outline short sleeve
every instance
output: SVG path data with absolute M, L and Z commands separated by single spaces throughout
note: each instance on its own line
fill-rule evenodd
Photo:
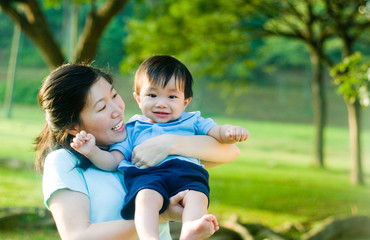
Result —
M 47 207 L 49 207 L 48 202 L 52 194 L 58 190 L 63 189 L 68 189 L 80 192 L 84 194 L 88 195 L 88 191 L 83 176 L 79 171 L 81 169 L 76 168 L 77 160 L 75 156 L 67 150 L 63 149 L 59 149 L 50 153 L 45 160 L 43 178 L 43 186 L 44 202 Z
M 114 144 L 110 147 L 109 151 L 115 150 L 119 151 L 124 155 L 126 159 L 130 159 L 131 158 L 132 150 L 131 144 L 129 142 L 129 137 L 127 137 L 124 141 Z
M 208 131 L 217 125 L 211 118 L 204 118 L 201 116 L 199 111 L 195 112 L 194 112 L 196 119 L 195 124 L 194 122 L 195 134 L 198 135 L 207 135 Z
M 134 124 L 132 123 L 127 123 L 126 126 L 127 135 L 126 139 L 121 142 L 116 143 L 110 146 L 109 151 L 116 150 L 120 151 L 125 157 L 126 160 L 130 160 L 132 155 L 133 147 L 132 135 L 134 130 Z

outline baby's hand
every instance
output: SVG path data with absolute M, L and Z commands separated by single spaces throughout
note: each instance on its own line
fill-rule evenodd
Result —
M 225 135 L 226 139 L 230 140 L 228 141 L 240 142 L 248 140 L 249 134 L 248 130 L 242 127 L 238 126 L 231 126 L 226 130 Z
M 94 149 L 95 145 L 95 137 L 91 134 L 87 133 L 83 130 L 79 133 L 77 133 L 70 145 L 73 148 L 77 151 L 86 156 Z

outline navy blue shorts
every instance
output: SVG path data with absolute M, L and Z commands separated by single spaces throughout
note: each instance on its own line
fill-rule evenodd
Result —
M 138 192 L 143 189 L 153 189 L 162 195 L 164 199 L 163 205 L 159 213 L 163 212 L 168 208 L 170 198 L 179 192 L 188 189 L 198 191 L 204 193 L 209 198 L 209 183 L 208 185 L 209 176 L 208 172 L 202 167 L 193 163 L 176 159 L 172 159 L 158 166 L 144 169 L 139 169 L 135 167 L 129 167 L 124 172 L 124 179 L 125 185 L 128 191 L 126 196 L 125 196 L 123 209 L 121 210 L 121 214 L 124 219 L 134 219 L 135 207 L 135 198 Z

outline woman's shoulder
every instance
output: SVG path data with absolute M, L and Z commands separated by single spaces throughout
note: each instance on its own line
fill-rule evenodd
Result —
M 44 169 L 53 168 L 55 167 L 60 168 L 66 168 L 71 169 L 75 167 L 77 165 L 78 161 L 77 157 L 71 152 L 69 150 L 65 149 L 61 148 L 63 149 L 58 149 L 51 152 L 46 156 Z
M 87 187 L 84 180 L 83 175 L 76 167 L 78 161 L 76 157 L 69 151 L 65 149 L 59 149 L 49 153 L 45 160 L 43 175 L 43 190 L 44 198 L 46 206 L 48 206 L 48 202 L 53 193 L 61 189 L 68 189 L 82 193 L 88 195 Z
M 72 153 L 68 150 L 64 148 L 60 148 L 60 149 L 55 150 L 51 152 L 47 155 L 47 159 L 50 158 L 67 157 L 75 158 L 74 157 L 73 153 Z

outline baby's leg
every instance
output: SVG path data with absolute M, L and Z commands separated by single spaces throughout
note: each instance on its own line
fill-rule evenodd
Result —
M 162 207 L 163 203 L 163 199 L 162 195 L 155 191 L 151 189 L 144 189 L 139 191 L 136 197 L 135 202 L 135 224 L 138 235 L 140 239 L 150 240 L 151 239 L 155 239 L 159 240 L 159 232 L 158 228 L 159 224 L 159 212 Z
M 189 191 L 184 198 L 183 202 L 184 204 L 184 210 L 182 219 L 183 223 L 180 238 L 180 240 L 198 240 L 207 238 L 211 236 L 214 232 L 218 230 L 218 225 L 216 217 L 210 214 L 207 214 L 208 199 L 205 194 L 197 191 Z

